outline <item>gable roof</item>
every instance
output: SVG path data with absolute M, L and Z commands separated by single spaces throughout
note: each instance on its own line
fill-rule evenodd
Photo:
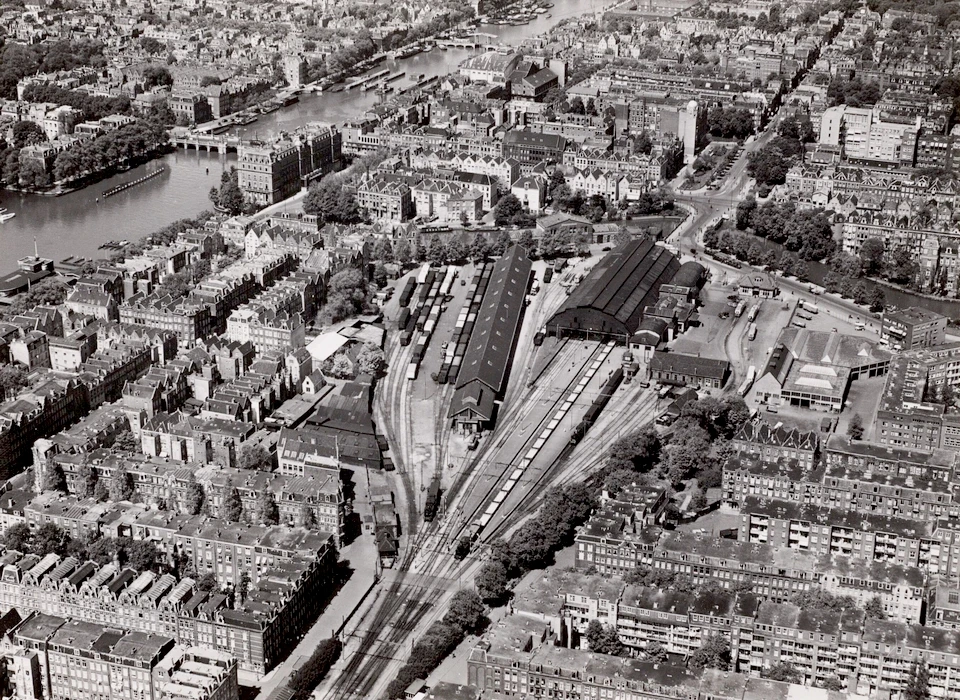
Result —
M 497 395 L 505 383 L 508 364 L 524 303 L 532 265 L 525 249 L 515 244 L 495 263 L 470 341 L 465 354 L 457 385 L 458 389 L 472 382 L 477 381 L 487 386 Z

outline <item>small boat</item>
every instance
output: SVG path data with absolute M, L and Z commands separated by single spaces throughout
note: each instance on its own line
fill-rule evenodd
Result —
M 6 213 L 0 214 L 0 223 L 4 223 L 15 217 L 17 213 L 10 212 Z

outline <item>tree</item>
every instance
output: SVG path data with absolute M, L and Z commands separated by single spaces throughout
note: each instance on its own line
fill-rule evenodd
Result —
M 48 554 L 55 553 L 62 555 L 66 550 L 69 543 L 69 536 L 64 530 L 54 523 L 48 522 L 42 525 L 34 532 L 32 540 L 32 553 L 42 558 Z
M 0 366 L 0 402 L 17 394 L 19 390 L 27 386 L 28 380 L 28 373 L 25 368 L 18 364 L 5 364 Z
M 513 193 L 508 193 L 499 199 L 494 208 L 494 212 L 495 222 L 497 226 L 504 226 L 512 224 L 523 215 L 523 207 L 519 199 Z
M 502 230 L 497 236 L 491 248 L 491 253 L 496 256 L 502 256 L 512 245 L 512 239 L 508 231 Z
M 474 235 L 470 248 L 470 256 L 474 262 L 479 262 L 485 260 L 490 254 L 490 245 L 487 240 L 486 236 L 483 232 L 477 231 Z
M 163 46 L 157 39 L 150 37 L 141 37 L 140 42 L 141 47 L 146 53 L 154 55 L 160 54 L 163 50 Z
M 551 204 L 556 205 L 558 196 L 562 194 L 560 189 L 566 185 L 566 179 L 562 170 L 558 166 L 550 174 L 547 185 L 547 198 Z
M 413 258 L 413 252 L 410 243 L 405 239 L 400 239 L 394 249 L 394 255 L 396 260 L 401 266 L 405 266 L 410 263 Z
M 329 372 L 332 377 L 340 379 L 349 378 L 352 373 L 353 368 L 348 357 L 343 353 L 339 353 L 332 358 Z
M 15 122 L 12 128 L 14 148 L 19 149 L 29 146 L 42 144 L 47 141 L 46 134 L 39 125 L 32 121 L 23 120 Z
M 320 642 L 307 660 L 292 673 L 287 684 L 289 688 L 293 693 L 293 700 L 307 700 L 313 691 L 320 683 L 340 656 L 342 649 L 342 643 L 337 639 L 331 637 Z
M 260 443 L 244 445 L 241 450 L 238 464 L 241 469 L 257 470 L 264 471 L 272 471 L 274 464 L 274 459 L 273 454 Z
M 847 435 L 853 440 L 862 440 L 864 433 L 864 428 L 862 418 L 857 412 L 852 417 L 847 430 Z
M 394 261 L 394 249 L 388 237 L 384 236 L 376 240 L 373 249 L 373 258 L 380 263 L 390 263 Z
M 138 571 L 152 571 L 158 568 L 160 561 L 160 552 L 151 540 L 134 540 L 130 538 L 124 538 L 123 551 L 123 555 L 126 564 Z
M 879 312 L 883 310 L 885 306 L 885 293 L 880 287 L 874 286 L 867 292 L 866 302 L 871 312 Z
M 759 150 L 752 153 L 748 156 L 747 172 L 762 185 L 772 186 L 783 184 L 786 180 L 786 175 L 790 166 L 789 160 L 780 149 L 768 144 Z
M 98 480 L 98 474 L 89 463 L 84 462 L 79 469 L 75 487 L 77 496 L 81 498 L 88 498 L 94 496 Z
M 916 661 L 912 664 L 910 675 L 904 688 L 902 694 L 903 700 L 930 700 L 929 679 L 929 672 L 925 662 L 921 661 Z
M 509 580 L 507 570 L 503 563 L 499 561 L 487 561 L 481 568 L 474 581 L 477 592 L 484 601 L 493 603 L 502 600 L 506 593 Z
M 376 377 L 382 372 L 385 366 L 384 354 L 382 349 L 372 342 L 367 342 L 358 353 L 356 362 L 358 372 Z
M 660 438 L 657 432 L 651 428 L 645 428 L 625 436 L 615 441 L 610 447 L 607 458 L 607 464 L 612 469 L 629 469 L 639 472 L 649 471 L 655 467 L 660 458 L 661 446 Z
M 134 487 L 133 478 L 127 470 L 125 466 L 121 465 L 114 472 L 110 480 L 109 489 L 110 500 L 116 502 L 130 500 L 134 492 Z
M 751 195 L 738 204 L 736 212 L 736 228 L 740 230 L 745 230 L 750 226 L 753 213 L 757 207 L 757 200 Z
M 468 245 L 461 236 L 453 236 L 446 243 L 446 258 L 447 262 L 459 264 L 463 263 L 467 258 L 469 253 L 469 249 Z
M 49 491 L 56 491 L 67 492 L 65 475 L 61 466 L 52 458 L 48 457 L 41 462 L 37 467 L 40 471 L 39 488 L 40 492 Z
M 239 176 L 238 171 L 232 167 L 230 172 L 224 174 L 228 175 L 221 184 L 216 201 L 220 208 L 224 210 L 231 215 L 237 215 L 243 212 L 246 204 L 244 196 L 239 184 Z
M 207 572 L 200 577 L 197 581 L 197 587 L 198 591 L 207 592 L 211 592 L 217 590 L 218 584 L 215 574 L 211 572 Z
M 429 242 L 427 250 L 427 259 L 432 265 L 439 266 L 445 264 L 448 256 L 447 246 L 437 233 L 434 233 Z
M 231 522 L 237 522 L 241 521 L 243 514 L 243 506 L 239 491 L 231 479 L 227 483 L 222 512 L 222 517 Z
M 32 550 L 33 533 L 29 526 L 25 523 L 16 523 L 5 530 L 3 536 L 3 543 L 6 550 L 15 550 L 22 553 L 27 553 Z
M 188 480 L 184 497 L 184 509 L 188 515 L 198 515 L 202 510 L 206 500 L 206 496 L 202 485 L 197 480 L 195 475 L 191 474 Z
M 866 617 L 881 620 L 885 620 L 887 616 L 881 599 L 879 596 L 874 596 L 869 600 L 868 600 L 863 609 Z
M 95 484 L 93 492 L 93 497 L 96 501 L 101 503 L 109 500 L 109 488 L 104 480 L 100 480 L 98 479 Z
M 919 268 L 914 259 L 914 254 L 912 250 L 906 246 L 900 246 L 891 251 L 886 258 L 885 275 L 891 281 L 900 284 L 908 284 L 914 281 L 917 275 Z
M 305 213 L 315 215 L 322 216 L 324 221 L 345 224 L 359 223 L 361 219 L 355 195 L 352 190 L 347 188 L 343 179 L 338 176 L 329 175 L 311 186 L 304 198 L 303 209 Z
M 588 643 L 590 650 L 599 653 L 617 656 L 627 656 L 628 652 L 626 648 L 619 639 L 615 628 L 604 625 L 597 620 L 591 620 L 588 626 L 585 637 Z
M 825 690 L 838 692 L 842 692 L 844 688 L 843 684 L 839 678 L 835 676 L 831 676 L 818 683 L 819 687 Z
M 879 238 L 872 237 L 865 240 L 861 246 L 859 254 L 864 274 L 869 275 L 874 275 L 882 272 L 885 252 L 885 244 L 883 240 Z
M 155 86 L 171 86 L 173 83 L 173 79 L 168 69 L 164 67 L 152 65 L 143 70 L 144 89 L 148 91 Z
M 117 434 L 113 443 L 113 447 L 114 449 L 126 452 L 140 452 L 141 445 L 131 430 L 127 429 Z
M 644 651 L 648 660 L 657 663 L 665 663 L 668 659 L 668 653 L 661 643 L 655 641 L 648 643 Z
M 768 669 L 762 672 L 763 677 L 770 680 L 796 684 L 802 683 L 803 677 L 799 670 L 791 663 L 787 662 L 779 662 L 774 664 Z
M 705 668 L 712 668 L 724 671 L 729 670 L 731 659 L 730 643 L 719 634 L 712 634 L 704 642 L 688 659 L 688 666 L 696 671 Z
M 258 523 L 267 526 L 279 524 L 279 509 L 273 492 L 268 489 L 265 489 L 258 494 L 256 505 L 256 511 Z
M 474 633 L 480 630 L 488 621 L 486 614 L 486 608 L 480 596 L 474 589 L 461 589 L 452 597 L 447 612 L 443 618 L 444 622 L 456 626 L 464 632 Z
M 52 183 L 52 179 L 42 164 L 35 160 L 30 160 L 21 164 L 19 175 L 19 182 L 20 186 L 28 189 L 43 189 L 49 187 Z

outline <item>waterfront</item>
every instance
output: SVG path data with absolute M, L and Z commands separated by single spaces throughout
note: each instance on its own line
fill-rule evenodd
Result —
M 178 219 L 193 216 L 211 207 L 207 194 L 211 186 L 219 185 L 221 171 L 236 161 L 236 155 L 224 156 L 193 151 L 181 151 L 61 197 L 49 197 L 0 191 L 0 205 L 17 214 L 16 218 L 0 226 L 0 251 L 3 255 L 5 271 L 11 267 L 15 259 L 34 252 L 34 237 L 41 255 L 58 260 L 71 255 L 93 256 L 104 255 L 97 247 L 106 241 L 123 239 L 134 240 Z M 358 116 L 377 103 L 375 91 L 351 91 L 304 95 L 297 104 L 264 116 L 238 133 L 245 138 L 264 138 L 281 130 L 291 130 L 309 121 L 340 123 Z M 597 11 L 603 4 L 593 0 L 556 0 L 549 17 L 542 15 L 525 26 L 481 25 L 479 31 L 494 35 L 493 43 L 517 44 L 527 38 L 544 33 L 561 20 Z M 395 86 L 399 89 L 409 87 L 412 79 L 422 74 L 429 77 L 447 74 L 472 53 L 467 49 L 434 50 L 389 63 L 391 67 L 407 73 Z M 103 191 L 142 176 L 158 164 L 164 165 L 167 170 L 163 175 L 104 200 L 96 201 Z

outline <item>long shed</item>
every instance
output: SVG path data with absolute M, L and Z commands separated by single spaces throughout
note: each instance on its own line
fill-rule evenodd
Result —
M 660 287 L 670 281 L 680 269 L 680 262 L 673 253 L 649 239 L 637 239 L 625 243 L 613 251 L 597 264 L 547 323 L 547 333 L 558 336 L 592 334 L 617 337 L 625 343 L 638 329 L 645 307 L 654 303 L 658 299 Z

